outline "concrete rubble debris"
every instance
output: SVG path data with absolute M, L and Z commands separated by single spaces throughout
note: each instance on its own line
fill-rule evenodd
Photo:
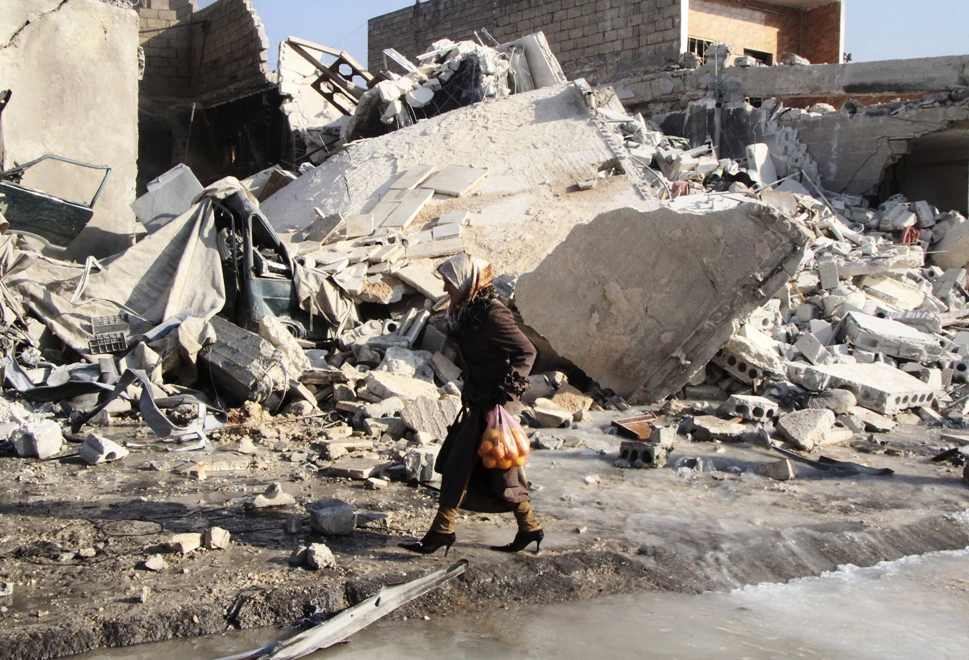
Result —
M 186 555 L 198 549 L 202 546 L 202 533 L 184 533 L 178 534 L 171 537 L 167 544 L 170 551 Z
M 433 445 L 424 447 L 408 449 L 404 458 L 404 463 L 406 471 L 406 477 L 408 481 L 414 481 L 425 483 L 438 480 L 434 471 L 434 465 L 440 450 L 440 446 Z
M 273 483 L 262 493 L 254 497 L 249 506 L 254 509 L 258 509 L 292 505 L 296 502 L 295 497 L 283 491 L 281 484 L 277 483 Z
M 61 451 L 64 442 L 60 425 L 51 420 L 43 420 L 39 421 L 26 421 L 14 434 L 14 445 L 17 455 L 23 457 L 34 457 L 45 459 L 55 456 Z
M 167 570 L 169 566 L 167 562 L 162 555 L 156 554 L 153 555 L 143 562 L 144 568 L 153 572 L 159 572 Z
M 306 509 L 310 516 L 310 524 L 315 531 L 328 535 L 339 536 L 352 534 L 357 522 L 357 515 L 349 504 L 338 499 L 332 498 L 307 504 Z
M 796 471 L 792 462 L 788 459 L 784 459 L 779 461 L 764 464 L 758 467 L 758 473 L 773 480 L 782 481 L 787 481 L 795 478 Z
M 229 547 L 231 536 L 230 532 L 220 527 L 213 527 L 205 531 L 203 541 L 205 548 L 210 550 L 217 549 L 225 549 Z
M 777 422 L 777 429 L 781 436 L 797 448 L 806 451 L 810 451 L 824 443 L 827 435 L 834 426 L 836 419 L 834 414 L 831 410 L 807 409 L 789 413 L 780 417 Z
M 81 447 L 80 452 L 81 458 L 90 465 L 92 465 L 119 460 L 124 458 L 129 454 L 129 450 L 114 442 L 96 434 L 91 433 L 87 435 Z
M 325 544 L 319 543 L 310 544 L 306 549 L 305 558 L 306 565 L 313 570 L 317 570 L 336 566 L 336 560 L 331 550 Z

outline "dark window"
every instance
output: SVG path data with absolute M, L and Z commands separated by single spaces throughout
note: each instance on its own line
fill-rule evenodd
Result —
M 767 66 L 773 65 L 774 61 L 774 56 L 772 53 L 759 51 L 750 49 L 744 49 L 744 55 L 752 57 L 761 63 Z
M 704 58 L 707 48 L 714 45 L 715 41 L 693 37 L 689 37 L 688 42 L 688 51 L 699 56 L 699 57 Z

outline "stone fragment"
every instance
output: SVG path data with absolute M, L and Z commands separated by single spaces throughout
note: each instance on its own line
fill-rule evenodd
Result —
M 777 173 L 770 154 L 770 150 L 767 144 L 759 143 L 750 145 L 746 149 L 747 155 L 748 167 L 757 177 L 764 184 L 769 186 L 778 180 Z
M 231 535 L 229 531 L 219 527 L 212 527 L 204 532 L 204 545 L 206 549 L 225 549 L 229 547 Z
M 45 420 L 35 421 L 29 420 L 24 422 L 14 436 L 14 445 L 17 455 L 21 457 L 37 457 L 41 459 L 47 459 L 59 453 L 63 445 L 63 438 L 60 426 L 52 420 Z
M 631 467 L 636 469 L 651 468 L 660 468 L 665 466 L 667 462 L 669 449 L 662 445 L 650 442 L 634 441 L 628 440 L 622 442 L 620 448 L 620 461 L 624 461 Z
M 566 409 L 554 403 L 549 399 L 540 398 L 535 401 L 533 411 L 536 419 L 542 428 L 558 428 L 569 425 L 573 420 L 573 413 Z
M 202 543 L 202 533 L 183 533 L 172 536 L 167 545 L 172 552 L 177 552 L 183 555 L 186 555 L 201 547 Z
M 424 447 L 413 449 L 408 449 L 404 458 L 404 463 L 406 470 L 407 480 L 423 483 L 431 482 L 435 480 L 434 464 L 440 451 L 440 445 L 430 445 Z
M 425 432 L 438 439 L 442 439 L 446 437 L 448 426 L 453 423 L 462 407 L 460 398 L 452 396 L 440 397 L 419 397 L 407 403 L 400 414 L 401 419 L 406 426 L 414 431 Z
M 478 168 L 456 165 L 448 165 L 443 169 L 433 174 L 421 184 L 422 188 L 430 189 L 437 193 L 454 197 L 462 196 L 486 177 L 488 173 L 487 169 Z
M 796 473 L 793 463 L 788 459 L 784 459 L 779 461 L 763 464 L 758 467 L 758 473 L 773 480 L 784 481 L 795 479 Z
M 844 319 L 846 335 L 849 341 L 858 348 L 899 358 L 919 362 L 926 362 L 940 359 L 945 352 L 942 342 L 934 336 L 922 332 L 906 324 L 888 318 L 880 318 L 852 311 Z
M 314 543 L 307 547 L 305 553 L 305 565 L 314 570 L 336 566 L 336 560 L 330 549 L 325 544 L 319 543 Z
M 217 334 L 216 341 L 202 349 L 199 354 L 199 360 L 215 382 L 240 400 L 262 403 L 271 409 L 276 407 L 289 385 L 289 377 L 299 378 L 299 372 L 288 373 L 279 358 L 280 354 L 270 342 L 220 317 L 215 317 L 210 321 Z
M 897 424 L 894 420 L 862 407 L 856 407 L 850 410 L 851 416 L 857 418 L 862 425 L 864 431 L 879 433 L 885 433 L 890 432 L 896 428 Z
M 795 348 L 812 364 L 817 365 L 830 364 L 833 360 L 832 355 L 812 333 L 804 333 L 795 344 Z
M 285 506 L 295 504 L 295 497 L 287 493 L 283 492 L 281 484 L 277 482 L 270 485 L 263 494 L 257 495 L 249 505 L 252 509 L 258 509 L 281 506 Z
M 832 290 L 838 287 L 840 283 L 838 267 L 837 263 L 831 259 L 826 259 L 818 261 L 818 271 L 820 278 L 820 284 L 822 289 L 828 290 Z
M 590 410 L 595 401 L 591 398 L 565 382 L 550 399 L 555 404 L 571 412 L 575 416 L 586 411 Z
M 386 488 L 389 484 L 389 482 L 383 479 L 372 477 L 365 480 L 364 484 L 364 488 L 368 490 L 382 490 Z
M 433 370 L 431 366 L 432 354 L 426 351 L 415 351 L 399 346 L 391 346 L 386 349 L 384 359 L 376 369 L 376 371 L 389 373 L 430 382 L 433 378 Z
M 407 428 L 402 419 L 395 417 L 385 417 L 381 418 L 369 418 L 364 420 L 364 428 L 370 436 L 379 438 L 385 435 L 390 435 L 395 441 L 401 438 L 405 435 Z
M 390 185 L 390 190 L 403 190 L 412 189 L 416 187 L 426 180 L 437 169 L 435 165 L 419 164 L 406 170 L 394 181 Z
M 806 409 L 787 414 L 779 418 L 776 427 L 781 436 L 797 448 L 806 451 L 810 451 L 823 442 L 825 436 L 833 427 L 836 419 L 834 413 L 829 410 Z
M 409 264 L 406 266 L 393 270 L 395 276 L 424 295 L 432 301 L 436 301 L 445 295 L 445 291 L 443 285 L 443 281 L 432 269 L 424 267 L 418 264 Z
M 266 340 L 282 354 L 290 377 L 297 380 L 303 372 L 312 368 L 312 365 L 295 338 L 281 321 L 275 317 L 267 314 L 260 320 L 258 329 L 260 337 Z
M 307 546 L 298 546 L 291 554 L 287 562 L 292 566 L 302 566 L 306 564 Z
M 80 449 L 80 455 L 83 460 L 90 465 L 119 460 L 124 458 L 130 453 L 127 449 L 116 443 L 101 436 L 92 433 L 87 436 Z
M 435 353 L 432 358 L 431 362 L 431 366 L 434 372 L 443 383 L 447 383 L 460 380 L 461 378 L 461 370 L 455 363 L 441 353 Z
M 356 514 L 350 505 L 338 499 L 331 498 L 307 504 L 306 509 L 310 515 L 310 522 L 313 529 L 327 535 L 351 535 L 356 525 Z
M 166 570 L 169 565 L 162 555 L 156 554 L 148 558 L 143 564 L 145 569 L 155 572 L 160 572 Z
M 854 394 L 849 390 L 839 388 L 835 388 L 817 394 L 809 399 L 807 406 L 809 408 L 832 410 L 837 415 L 846 414 L 857 405 L 857 399 Z

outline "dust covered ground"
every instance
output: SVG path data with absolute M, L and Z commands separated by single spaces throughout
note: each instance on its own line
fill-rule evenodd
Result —
M 242 421 L 223 430 L 210 457 L 170 452 L 137 422 L 115 424 L 106 435 L 139 445 L 122 462 L 86 467 L 76 455 L 42 461 L 0 456 L 0 581 L 13 584 L 13 595 L 2 599 L 0 657 L 50 659 L 104 646 L 117 646 L 272 625 L 288 626 L 311 611 L 335 612 L 372 594 L 379 584 L 400 583 L 463 557 L 471 562 L 465 576 L 397 611 L 396 617 L 472 612 L 501 603 L 552 603 L 648 589 L 693 593 L 817 574 L 847 563 L 866 566 L 886 559 L 969 546 L 969 489 L 961 479 L 962 469 L 930 461 L 944 445 L 937 429 L 901 426 L 891 434 L 856 436 L 850 445 L 823 448 L 824 455 L 894 469 L 893 477 L 837 477 L 799 464 L 797 479 L 781 483 L 756 474 L 757 466 L 780 458 L 767 449 L 749 444 L 693 443 L 681 435 L 665 469 L 639 470 L 614 468 L 621 441 L 609 423 L 620 414 L 600 411 L 571 429 L 536 431 L 565 441 L 563 450 L 534 450 L 528 468 L 535 508 L 547 534 L 540 554 L 506 555 L 489 551 L 488 545 L 508 543 L 515 534 L 512 516 L 465 514 L 459 519 L 458 542 L 449 553 L 423 557 L 398 549 L 397 542 L 423 534 L 436 508 L 436 492 L 393 481 L 386 490 L 364 490 L 362 482 L 324 476 L 326 464 L 314 447 L 326 418 Z M 358 513 L 383 512 L 388 522 L 359 528 L 350 537 L 322 537 L 311 531 L 303 504 L 333 496 L 350 503 Z M 206 530 L 215 525 L 231 531 L 233 541 L 227 550 L 197 550 L 183 557 L 164 548 L 173 533 Z M 313 571 L 288 565 L 293 549 L 309 542 L 325 542 L 336 556 L 338 568 Z M 296 497 L 296 506 L 249 512 L 244 505 L 274 481 Z M 674 467 L 682 457 L 705 457 L 707 472 Z M 170 567 L 158 573 L 145 570 L 143 561 L 161 552 Z M 184 467 L 189 458 L 209 463 L 202 480 Z M 387 458 L 397 449 L 390 445 L 374 449 Z

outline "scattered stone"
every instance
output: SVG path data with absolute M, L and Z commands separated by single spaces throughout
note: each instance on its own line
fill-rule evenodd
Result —
M 214 527 L 207 530 L 204 535 L 204 545 L 206 549 L 227 549 L 230 543 L 230 532 L 220 527 Z
M 827 409 L 832 411 L 837 415 L 846 414 L 857 405 L 857 400 L 855 396 L 851 391 L 839 388 L 835 388 L 817 394 L 809 399 L 807 407 L 815 409 Z
M 409 482 L 416 481 L 422 483 L 427 483 L 435 480 L 434 465 L 441 448 L 441 445 L 431 445 L 417 449 L 409 449 L 406 453 L 404 459 L 404 463 L 406 470 L 406 477 Z
M 173 536 L 167 543 L 168 548 L 173 552 L 177 552 L 186 555 L 201 547 L 202 543 L 202 533 L 181 533 Z
M 534 416 L 542 428 L 558 428 L 569 425 L 573 420 L 573 413 L 566 409 L 554 403 L 548 399 L 540 398 L 535 401 L 534 410 Z
M 726 442 L 741 442 L 747 434 L 755 433 L 755 427 L 722 419 L 714 416 L 698 416 L 693 418 L 693 440 L 699 442 L 709 442 L 713 441 Z
M 292 505 L 296 502 L 295 497 L 284 492 L 280 483 L 276 482 L 267 487 L 264 493 L 256 496 L 249 505 L 250 508 L 255 509 Z
M 628 440 L 622 442 L 620 449 L 620 457 L 615 464 L 620 468 L 619 462 L 625 463 L 620 467 L 642 469 L 647 468 L 658 468 L 666 466 L 670 447 L 657 443 Z
M 383 479 L 371 477 L 367 479 L 364 483 L 364 488 L 368 490 L 382 490 L 388 487 L 389 482 Z
M 356 525 L 356 514 L 350 505 L 338 499 L 332 498 L 307 504 L 305 509 L 309 512 L 312 529 L 327 535 L 351 535 Z
M 300 533 L 302 529 L 302 519 L 298 516 L 291 516 L 286 522 L 284 529 L 287 534 L 294 535 Z
M 42 459 L 47 459 L 59 453 L 63 445 L 63 438 L 60 426 L 52 420 L 42 420 L 40 421 L 27 421 L 23 423 L 14 438 L 14 445 L 17 455 L 21 457 L 36 457 Z
M 151 588 L 147 586 L 142 586 L 137 597 L 138 603 L 143 604 L 147 602 L 149 597 L 151 593 Z
M 773 480 L 786 481 L 795 478 L 796 472 L 793 463 L 787 458 L 782 460 L 761 465 L 758 469 L 758 473 Z
M 291 553 L 288 562 L 291 566 L 302 566 L 306 564 L 306 558 L 308 547 L 306 546 L 300 546 Z
M 87 436 L 80 450 L 80 455 L 83 460 L 90 465 L 92 465 L 124 459 L 129 453 L 127 449 L 116 443 L 99 435 L 91 433 Z
M 3 598 L 12 596 L 14 592 L 14 584 L 7 582 L 0 582 L 0 598 Z
M 462 406 L 460 398 L 451 396 L 439 397 L 419 397 L 407 403 L 400 414 L 401 419 L 406 426 L 412 430 L 428 433 L 434 438 L 443 439 L 447 434 L 447 427 L 452 424 L 460 411 Z
M 390 466 L 389 462 L 380 460 L 363 458 L 357 459 L 349 458 L 351 459 L 343 459 L 331 465 L 327 470 L 327 476 L 346 478 L 363 481 L 369 479 L 373 474 L 382 470 Z
M 601 479 L 599 475 L 595 474 L 593 475 L 589 475 L 584 478 L 585 483 L 589 485 L 596 485 L 601 484 Z
M 835 421 L 835 415 L 831 410 L 807 409 L 796 411 L 780 417 L 776 425 L 778 431 L 784 439 L 793 444 L 796 448 L 806 451 L 810 451 L 823 442 L 825 435 L 833 428 Z
M 325 544 L 319 543 L 315 543 L 308 546 L 305 551 L 305 565 L 314 570 L 336 566 L 336 560 L 330 549 Z
M 532 448 L 543 450 L 558 450 L 562 448 L 564 444 L 564 439 L 556 436 L 541 434 L 536 434 L 532 440 L 531 444 Z
M 577 534 L 583 534 L 587 532 L 589 527 L 585 526 L 580 526 L 575 529 Z
M 77 554 L 79 558 L 86 559 L 92 558 L 97 555 L 97 551 L 94 547 L 89 547 L 80 549 Z
M 154 572 L 160 572 L 168 569 L 169 566 L 165 559 L 159 554 L 155 554 L 148 558 L 144 563 L 144 568 Z

